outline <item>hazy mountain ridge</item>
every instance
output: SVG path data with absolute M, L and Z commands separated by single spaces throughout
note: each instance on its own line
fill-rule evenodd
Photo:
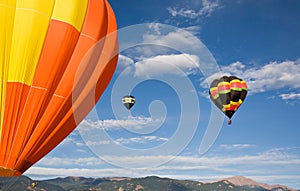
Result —
M 124 177 L 108 178 L 96 178 L 74 177 L 57 178 L 53 179 L 37 181 L 38 183 L 36 188 L 32 188 L 31 183 L 34 181 L 24 175 L 19 177 L 7 178 L 0 177 L 0 191 L 18 191 L 22 190 L 30 191 L 34 190 L 39 191 L 92 191 L 150 191 L 202 191 L 298 191 L 283 185 L 269 185 L 256 182 L 248 178 L 239 176 L 228 178 L 213 182 L 205 183 L 196 181 L 184 180 L 178 180 L 153 176 L 142 178 L 128 178 Z
M 297 191 L 297 190 L 290 188 L 284 185 L 278 185 L 280 184 L 274 185 L 270 185 L 262 183 L 257 182 L 251 179 L 241 176 L 234 176 L 236 177 L 232 177 L 224 179 L 230 182 L 235 185 L 240 186 L 261 187 L 270 190 L 278 188 L 278 189 L 283 188 L 286 190 Z

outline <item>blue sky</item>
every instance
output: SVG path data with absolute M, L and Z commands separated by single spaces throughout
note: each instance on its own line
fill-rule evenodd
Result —
M 263 1 L 237 0 L 224 1 L 198 0 L 182 1 L 178 0 L 166 1 L 157 0 L 147 1 L 129 0 L 125 1 L 109 0 L 115 12 L 119 29 L 120 51 L 118 67 L 109 86 L 91 114 L 80 124 L 78 128 L 50 153 L 25 173 L 32 178 L 44 178 L 71 175 L 93 177 L 123 176 L 136 177 L 155 175 L 163 177 L 209 181 L 231 176 L 246 176 L 260 182 L 271 184 L 279 183 L 300 189 L 300 127 L 300 37 L 300 0 L 267 0 Z M 224 74 L 235 75 L 245 79 L 249 87 L 249 93 L 245 101 L 233 118 L 233 124 L 228 126 L 224 117 L 208 99 L 208 87 L 211 80 Z M 122 106 L 121 97 L 127 94 L 136 96 L 136 104 L 129 112 Z

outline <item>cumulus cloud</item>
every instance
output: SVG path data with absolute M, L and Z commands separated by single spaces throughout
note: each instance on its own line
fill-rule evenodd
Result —
M 148 32 L 143 33 L 142 41 L 139 46 L 135 46 L 123 52 L 123 55 L 119 55 L 118 71 L 120 72 L 126 68 L 130 67 L 130 72 L 134 72 L 135 76 L 148 76 L 150 77 L 168 74 L 183 75 L 190 75 L 199 72 L 200 62 L 198 52 L 204 52 L 205 47 L 197 37 L 192 34 L 200 27 L 189 27 L 184 30 L 180 29 L 168 28 L 159 24 L 152 23 L 148 25 Z
M 192 33 L 180 29 L 170 31 L 172 32 L 162 33 L 161 30 L 161 25 L 157 24 L 149 24 L 149 32 L 143 35 L 143 44 L 149 44 L 149 46 L 137 47 L 134 48 L 135 52 L 139 52 L 144 57 L 134 57 L 138 61 L 134 63 L 135 76 L 154 76 L 168 74 L 183 75 L 181 74 L 188 75 L 196 73 L 194 72 L 199 72 L 199 56 L 186 52 L 199 52 L 203 45 L 199 41 Z M 194 27 L 189 28 L 189 31 L 197 30 Z
M 189 26 L 182 29 L 186 31 L 187 31 L 194 35 L 198 35 L 200 33 L 198 32 L 202 30 L 202 27 L 200 26 Z
M 300 93 L 296 93 L 292 92 L 293 93 L 285 94 L 281 94 L 280 97 L 284 100 L 300 100 Z
M 134 60 L 128 57 L 121 54 L 119 54 L 117 69 L 118 73 L 119 72 L 123 70 L 128 67 L 132 66 L 134 64 Z
M 277 63 L 279 62 L 273 62 L 266 65 L 261 68 L 256 69 L 256 68 L 251 69 L 247 70 L 243 73 L 243 75 L 247 80 L 250 87 L 253 92 L 265 92 L 263 91 L 278 89 L 286 87 L 293 88 L 299 88 L 300 86 L 299 82 L 300 80 L 300 60 L 296 61 L 288 61 Z
M 219 5 L 218 1 L 206 0 L 202 0 L 202 7 L 198 10 L 193 9 L 189 8 L 182 8 L 170 7 L 167 9 L 172 16 L 175 17 L 179 16 L 182 17 L 192 19 L 199 18 L 197 17 L 209 16 L 220 7 L 220 3 Z
M 197 50 L 201 48 L 197 38 L 191 33 L 186 31 L 190 31 L 195 30 L 195 27 L 191 28 L 186 28 L 190 30 L 186 30 L 178 29 L 176 30 L 172 29 L 172 31 L 167 33 L 161 33 L 161 27 L 159 24 L 151 24 L 153 25 L 149 25 L 149 32 L 144 34 L 143 37 L 143 43 L 148 44 L 152 44 L 166 46 L 170 48 L 174 48 L 179 47 L 183 50 Z M 163 27 L 165 28 L 165 26 L 161 26 Z
M 113 119 L 101 120 L 97 121 L 85 120 L 80 124 L 78 128 L 80 132 L 84 132 L 96 129 L 115 130 L 121 129 L 121 128 L 125 127 L 128 129 L 141 129 L 146 126 L 149 127 L 156 127 L 158 123 L 159 125 L 163 119 L 156 118 L 156 119 L 150 117 L 138 116 L 134 117 L 130 116 L 128 118 L 124 119 L 117 119 L 119 120 Z
M 149 76 L 147 77 L 162 75 L 166 74 L 185 75 L 189 75 L 198 72 L 199 64 L 199 60 L 197 56 L 196 55 L 184 54 L 179 54 L 175 55 L 161 55 L 149 58 L 135 63 L 135 75 L 138 76 Z

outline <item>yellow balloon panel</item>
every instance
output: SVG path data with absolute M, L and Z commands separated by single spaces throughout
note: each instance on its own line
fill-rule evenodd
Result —
M 23 1 L 17 1 L 15 16 L 14 21 L 14 26 L 12 31 L 6 31 L 12 33 L 12 40 L 9 65 L 8 72 L 8 82 L 19 82 L 24 83 L 30 85 L 33 79 L 34 74 L 36 66 L 38 62 L 40 53 L 42 49 L 44 41 L 47 31 L 51 15 L 53 10 L 54 2 L 49 0 L 45 1 L 32 1 L 34 0 L 27 1 L 21 0 Z
M 79 31 L 81 31 L 82 26 L 85 16 L 87 8 L 88 2 L 87 0 L 56 0 L 54 9 L 52 17 L 52 19 L 54 19 L 62 21 L 68 23 L 73 26 Z M 67 10 L 66 8 L 67 6 Z
M 39 12 L 41 14 L 45 14 L 43 15 L 48 16 L 52 14 L 53 8 L 55 1 L 55 0 L 39 1 L 35 0 L 17 0 L 17 9 L 29 10 L 30 11 Z
M 0 60 L 1 64 L 0 69 L 0 118 L 0 140 L 1 138 L 2 126 L 3 118 L 5 97 L 8 66 L 9 62 L 9 58 L 11 47 L 12 34 L 13 24 L 15 12 L 15 6 L 16 2 L 15 1 L 7 0 L 0 0 L 0 50 L 1 48 L 0 55 Z

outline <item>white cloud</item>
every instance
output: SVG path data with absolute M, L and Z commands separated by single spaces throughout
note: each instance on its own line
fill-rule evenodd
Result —
M 206 0 L 202 0 L 202 5 L 201 9 L 197 10 L 196 10 L 189 8 L 178 8 L 170 7 L 167 9 L 172 16 L 175 17 L 179 16 L 191 19 L 195 19 L 196 18 L 205 16 L 209 16 L 220 7 L 220 3 L 219 5 L 218 1 Z
M 241 77 L 243 76 L 243 69 L 246 67 L 241 62 L 237 61 L 227 66 L 221 66 L 221 70 L 220 73 L 216 73 L 206 78 L 201 84 L 201 86 L 206 87 L 215 79 L 216 79 L 222 76 L 226 76 L 235 75 Z
M 273 149 L 260 153 L 250 155 L 250 154 L 245 155 L 233 156 L 229 153 L 224 155 L 216 156 L 205 156 L 201 157 L 195 156 L 175 156 L 163 155 L 163 152 L 161 155 L 135 156 L 99 156 L 109 160 L 107 161 L 116 161 L 120 164 L 140 163 L 138 166 L 150 166 L 146 164 L 153 163 L 154 160 L 158 163 L 160 161 L 170 161 L 163 165 L 157 166 L 150 168 L 153 170 L 176 170 L 205 169 L 213 169 L 218 171 L 229 170 L 233 167 L 238 168 L 237 165 L 240 165 L 242 167 L 248 165 L 255 167 L 259 166 L 263 168 L 267 168 L 273 165 L 292 166 L 296 167 L 300 167 L 300 161 L 299 157 L 296 153 L 292 153 L 296 148 L 284 148 L 280 149 Z M 39 166 L 58 166 L 56 165 L 65 166 L 92 166 L 103 165 L 105 162 L 101 160 L 101 158 L 94 157 L 82 158 L 68 158 L 50 157 L 46 157 L 36 164 Z M 148 139 L 157 139 L 157 137 L 150 137 L 149 135 Z
M 37 176 L 42 177 L 72 176 L 89 177 L 131 177 L 135 175 L 136 174 L 127 169 L 123 169 L 107 168 L 103 169 L 99 168 L 99 169 L 79 168 L 57 168 L 37 167 L 32 167 L 27 171 L 25 175 L 37 177 Z
M 128 67 L 132 66 L 134 63 L 134 61 L 132 59 L 121 54 L 119 54 L 117 69 L 119 72 L 123 70 Z
M 65 145 L 63 146 L 70 145 L 76 145 L 77 147 L 81 147 L 85 146 L 85 145 L 79 137 L 78 139 L 78 134 L 76 133 L 78 133 L 75 129 L 75 131 L 63 140 L 60 144 L 61 145 Z
M 157 118 L 155 119 L 150 117 L 138 116 L 134 117 L 130 116 L 126 119 L 121 119 L 115 120 L 117 119 L 111 119 L 101 120 L 97 121 L 85 120 L 80 124 L 78 128 L 80 131 L 82 133 L 96 129 L 115 130 L 122 129 L 120 128 L 126 127 L 126 129 L 133 129 L 131 130 L 137 129 L 141 129 L 145 127 L 145 126 L 150 127 L 156 127 L 158 123 L 159 125 L 163 119 Z
M 161 35 L 160 28 L 160 24 L 158 23 L 150 23 L 148 27 L 150 27 L 148 28 L 152 30 L 154 34 Z
M 235 62 L 229 65 L 230 66 L 225 66 L 221 67 L 221 70 L 224 71 L 232 73 L 238 75 L 242 75 L 244 71 L 243 70 L 247 67 L 244 64 L 238 61 L 236 62 Z
M 49 167 L 63 167 L 67 168 L 76 166 L 77 168 L 80 167 L 87 167 L 91 166 L 91 167 L 99 165 L 105 164 L 100 158 L 94 157 L 75 158 L 61 157 L 44 157 L 43 159 L 38 162 L 38 166 Z
M 229 65 L 221 67 L 221 73 L 212 75 L 204 81 L 210 83 L 214 79 L 223 75 L 235 75 L 239 77 L 244 79 L 247 83 L 251 94 L 256 93 L 279 89 L 284 88 L 289 88 L 296 89 L 300 88 L 300 72 L 300 60 L 295 61 L 272 62 L 265 65 L 261 67 L 256 67 L 250 68 L 246 67 L 242 62 L 236 62 Z M 280 98 L 287 99 L 297 99 L 299 96 L 299 94 L 282 94 Z M 206 84 L 203 82 L 201 85 L 205 86 Z
M 280 89 L 285 87 L 294 88 L 300 88 L 300 84 L 298 83 L 300 80 L 300 65 L 299 60 L 294 62 L 292 61 L 287 61 L 279 63 L 277 62 L 273 62 L 264 66 L 261 68 L 257 69 L 255 68 L 245 71 L 243 75 L 244 75 L 245 79 L 248 79 L 248 82 L 249 86 L 253 92 L 263 92 L 269 90 Z
M 281 94 L 280 97 L 284 100 L 292 100 L 299 99 L 300 101 L 300 93 L 290 93 L 286 94 Z
M 181 9 L 173 8 L 170 7 L 166 10 L 168 10 L 170 14 L 174 17 L 179 16 L 186 17 L 192 19 L 197 18 L 195 17 L 199 16 L 199 12 L 198 14 L 195 10 L 182 8 Z
M 166 26 L 154 23 L 148 25 L 148 32 L 144 33 L 142 39 L 141 46 L 136 46 L 129 49 L 124 52 L 125 55 L 119 55 L 118 71 L 120 72 L 126 68 L 131 67 L 129 72 L 134 72 L 135 76 L 157 76 L 166 74 L 185 75 L 193 74 L 199 71 L 200 64 L 198 54 L 202 50 L 206 48 L 204 46 L 197 37 L 192 34 L 200 28 L 195 26 L 186 28 L 185 30 L 172 28 L 166 30 Z
M 87 139 L 86 144 L 93 147 L 95 146 L 99 146 L 117 144 L 123 145 L 134 144 L 149 144 L 155 142 L 165 142 L 169 140 L 169 138 L 162 137 L 156 136 L 140 136 L 136 137 L 124 138 L 124 137 L 113 140 L 100 140 L 94 141 L 88 140 Z
M 194 35 L 198 35 L 202 28 L 201 26 L 189 26 L 182 29 L 186 31 L 187 31 Z
M 181 74 L 188 75 L 196 73 L 194 72 L 199 72 L 199 59 L 197 55 L 185 53 L 186 52 L 199 52 L 200 49 L 203 48 L 201 43 L 199 43 L 199 39 L 189 32 L 180 29 L 169 32 L 162 34 L 160 30 L 162 30 L 160 24 L 149 24 L 149 32 L 143 35 L 143 44 L 156 45 L 154 46 L 144 46 L 140 48 L 135 47 L 135 50 L 139 52 L 144 57 L 136 57 L 135 59 L 140 60 L 134 63 L 135 73 L 136 76 L 154 76 L 168 74 L 183 75 Z M 194 26 L 188 29 L 191 31 L 196 30 Z M 177 51 L 175 47 L 180 48 L 180 52 Z
M 200 8 L 199 14 L 201 15 L 205 15 L 210 16 L 214 11 L 220 7 L 219 3 L 217 2 L 219 1 L 206 0 L 202 0 L 203 7 L 202 8 L 201 10 Z
M 201 48 L 199 43 L 199 39 L 190 33 L 185 30 L 179 29 L 176 30 L 172 29 L 172 31 L 165 34 L 161 34 L 160 29 L 160 25 L 155 25 L 155 27 L 154 27 L 150 25 L 149 28 L 150 32 L 143 35 L 143 43 L 148 44 L 162 45 L 170 48 L 179 47 L 184 50 L 198 50 Z M 191 30 L 196 28 L 194 27 L 192 28 L 187 28 Z M 164 27 L 166 26 L 161 26 Z
M 248 144 L 235 144 L 229 145 L 225 144 L 221 144 L 220 147 L 221 149 L 232 150 L 237 150 L 250 148 L 255 146 L 254 145 Z
M 125 144 L 138 143 L 140 144 L 152 142 L 165 142 L 169 140 L 170 139 L 162 137 L 154 136 L 141 136 L 137 137 L 127 138 L 122 138 L 116 139 L 116 143 L 117 142 L 120 144 Z
M 160 75 L 168 74 L 183 75 L 189 75 L 198 72 L 199 64 L 199 60 L 197 56 L 196 55 L 184 54 L 178 54 L 176 55 L 161 55 L 145 59 L 136 63 L 135 64 L 135 75 L 137 76 L 141 76 L 154 77 Z
M 103 146 L 112 144 L 114 143 L 110 140 L 99 140 L 95 141 L 87 140 L 86 143 L 88 146 L 93 146 L 91 147 L 98 146 Z

